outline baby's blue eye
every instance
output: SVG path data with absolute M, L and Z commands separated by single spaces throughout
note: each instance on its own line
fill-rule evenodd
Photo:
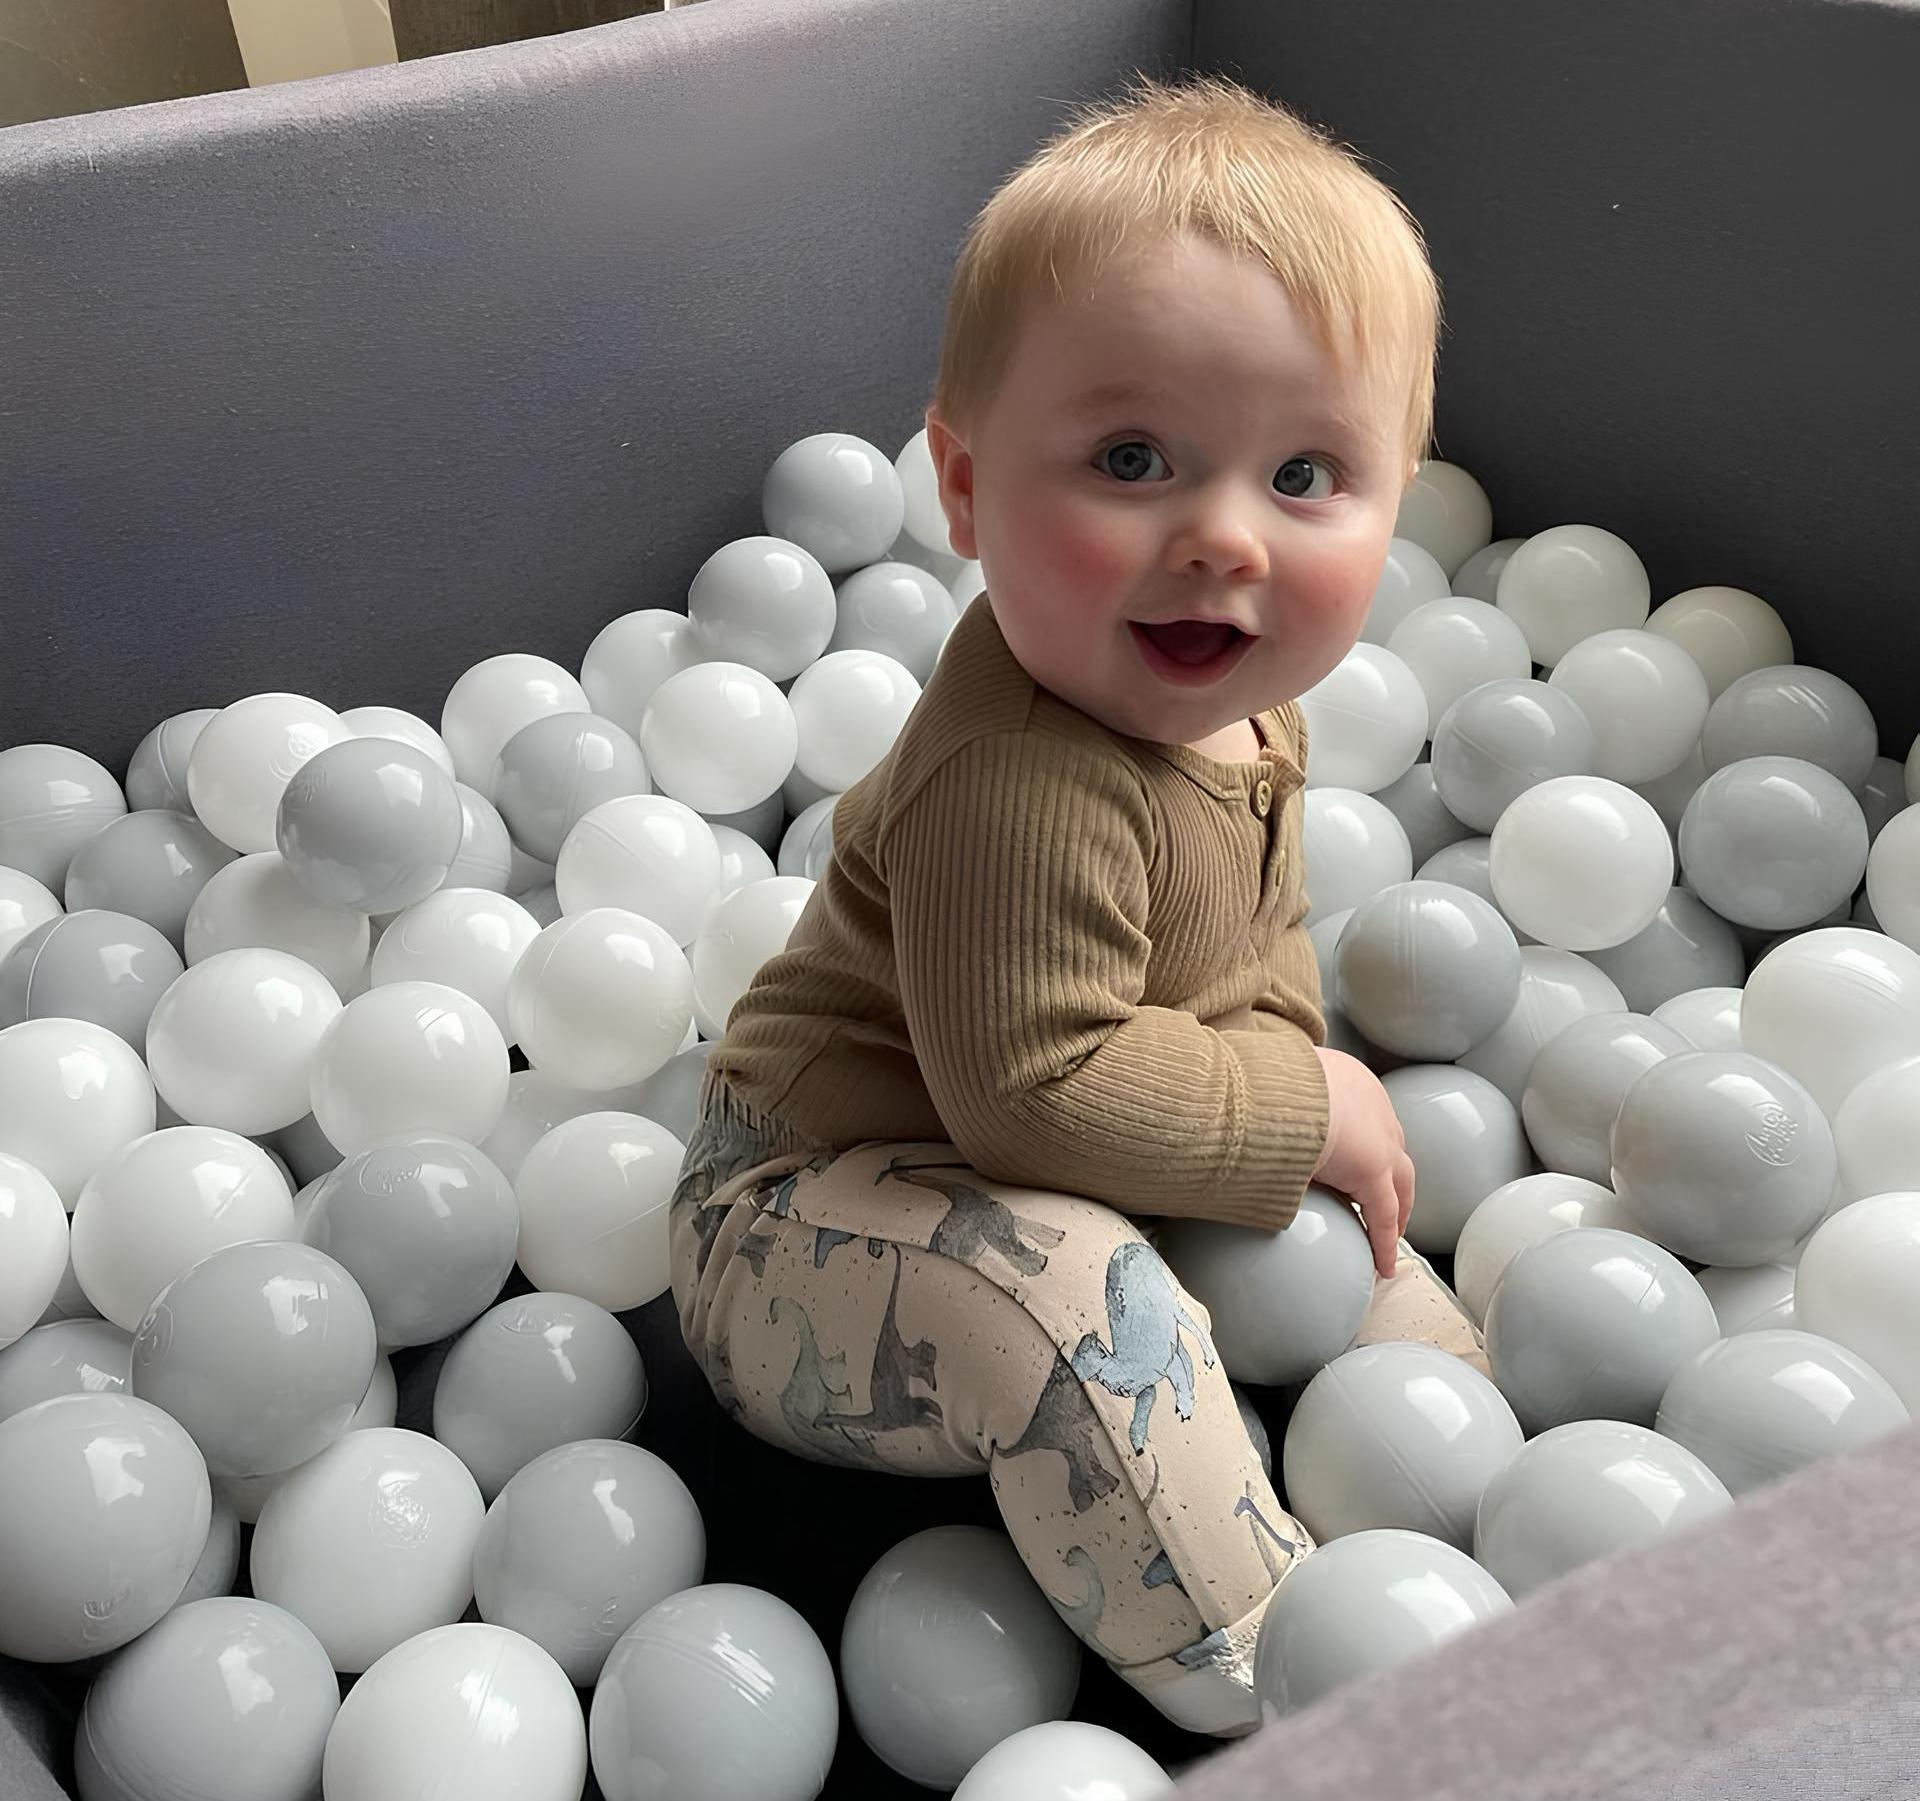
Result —
M 1313 498 L 1311 491 L 1315 466 L 1326 470 L 1326 465 L 1317 463 L 1317 459 L 1302 456 L 1290 459 L 1282 465 L 1275 478 L 1276 491 L 1289 498 Z
M 1122 481 L 1130 482 L 1142 479 L 1151 467 L 1151 460 L 1160 454 L 1151 446 L 1140 440 L 1129 440 L 1109 446 L 1101 455 L 1100 462 L 1104 471 Z

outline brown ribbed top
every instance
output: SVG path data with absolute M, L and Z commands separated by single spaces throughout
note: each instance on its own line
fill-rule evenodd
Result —
M 1120 736 L 1036 683 L 1011 654 L 983 593 L 965 611 L 891 753 L 836 804 L 833 858 L 783 951 L 761 969 L 710 1058 L 750 1103 L 828 1146 L 880 1139 L 948 1141 L 991 1180 L 1082 1193 L 1132 1215 L 1189 1215 L 1277 1230 L 1292 1219 L 1326 1140 L 1328 1092 L 1315 1048 L 1326 1036 L 1300 866 L 1306 726 L 1293 701 L 1255 717 L 1261 760 L 1224 763 L 1189 748 Z

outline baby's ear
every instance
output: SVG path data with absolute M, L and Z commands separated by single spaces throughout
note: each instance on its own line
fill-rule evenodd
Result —
M 973 463 L 968 449 L 934 409 L 929 408 L 926 415 L 929 450 L 935 467 L 942 505 L 955 554 L 970 560 L 978 556 L 973 513 Z

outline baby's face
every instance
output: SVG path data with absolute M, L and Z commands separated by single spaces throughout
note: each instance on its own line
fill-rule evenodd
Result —
M 1401 421 L 1406 389 L 1394 380 L 1346 372 L 1316 343 L 1272 273 L 1203 240 L 1184 240 L 1112 269 L 1088 300 L 1035 309 L 1023 326 L 1001 384 L 964 443 L 933 415 L 928 428 L 955 550 L 981 560 L 989 601 L 1010 648 L 1035 680 L 1119 733 L 1166 743 L 1197 743 L 1312 687 L 1346 655 L 1365 621 L 1413 463 L 1407 460 Z M 1195 619 L 1213 627 L 1161 629 Z

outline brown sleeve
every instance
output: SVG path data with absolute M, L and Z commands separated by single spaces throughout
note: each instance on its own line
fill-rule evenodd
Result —
M 882 845 L 903 1011 L 927 1088 L 955 1146 L 988 1178 L 1085 1194 L 1130 1214 L 1195 1216 L 1275 1230 L 1290 1223 L 1325 1142 L 1326 1081 L 1310 1035 L 1300 1028 L 1217 1031 L 1183 1010 L 1141 1005 L 1150 946 L 1144 927 L 1154 826 L 1144 789 L 1124 761 L 1029 731 L 978 739 L 935 772 L 890 824 Z

